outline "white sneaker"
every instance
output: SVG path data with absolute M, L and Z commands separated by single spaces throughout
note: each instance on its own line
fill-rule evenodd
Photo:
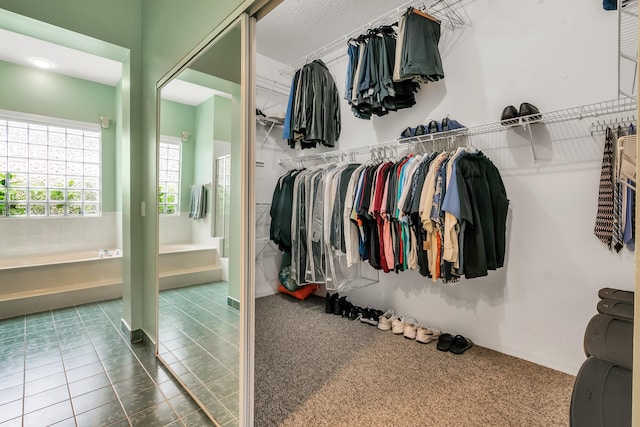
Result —
M 393 314 L 394 316 L 393 310 L 389 309 L 379 318 L 379 322 L 377 326 L 380 330 L 384 331 L 388 331 L 392 329 L 392 320 Z
M 438 340 L 439 336 L 441 335 L 441 331 L 436 329 L 432 329 L 427 327 L 420 326 L 417 331 L 416 337 L 416 341 L 427 344 L 428 343 Z
M 405 338 L 411 339 L 415 339 L 417 334 L 418 325 L 415 319 L 411 318 L 405 320 L 404 335 Z
M 395 334 L 403 334 L 405 326 L 404 318 L 401 314 L 397 314 L 392 317 L 392 333 Z

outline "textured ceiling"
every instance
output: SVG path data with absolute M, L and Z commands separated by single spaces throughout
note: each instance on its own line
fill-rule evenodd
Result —
M 289 65 L 313 51 L 351 32 L 402 5 L 408 2 L 405 0 L 285 0 L 257 23 L 257 52 L 268 57 Z

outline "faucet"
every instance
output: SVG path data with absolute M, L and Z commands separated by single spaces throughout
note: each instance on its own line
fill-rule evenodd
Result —
M 98 257 L 101 258 L 105 257 L 106 256 L 111 257 L 116 255 L 120 255 L 120 250 L 118 249 L 114 250 L 102 249 L 97 249 L 99 253 L 98 252 Z

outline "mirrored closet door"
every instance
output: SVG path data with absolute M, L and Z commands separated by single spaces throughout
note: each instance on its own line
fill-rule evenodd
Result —
M 209 416 L 221 425 L 239 423 L 240 346 L 240 298 L 242 278 L 242 210 L 247 208 L 241 202 L 241 196 L 246 193 L 241 172 L 245 154 L 246 134 L 242 132 L 242 67 L 247 65 L 242 60 L 242 32 L 249 18 L 242 16 L 204 46 L 178 71 L 160 85 L 158 93 L 158 210 L 159 214 L 158 247 L 158 356 L 194 397 Z

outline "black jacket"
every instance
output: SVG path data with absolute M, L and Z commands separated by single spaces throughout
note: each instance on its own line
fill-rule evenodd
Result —
M 289 140 L 289 145 L 293 148 L 298 141 L 303 148 L 314 147 L 318 144 L 333 147 L 339 138 L 341 130 L 340 99 L 338 91 L 332 76 L 325 64 L 320 60 L 316 60 L 300 69 L 299 81 L 296 85 L 293 103 L 293 119 L 291 125 L 291 134 L 293 138 Z

